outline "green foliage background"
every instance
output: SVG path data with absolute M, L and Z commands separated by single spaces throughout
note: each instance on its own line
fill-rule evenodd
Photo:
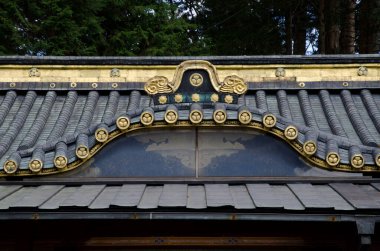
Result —
M 314 43 L 314 48 L 318 48 L 317 20 L 318 22 L 318 1 L 294 0 L 286 1 L 264 0 L 151 0 L 0 0 L 0 55 L 80 55 L 144 56 L 215 55 L 291 54 L 293 54 L 290 41 L 297 43 L 297 37 L 286 38 L 285 19 L 288 12 L 297 18 L 297 7 L 307 5 L 307 20 L 303 22 L 303 30 L 309 31 L 303 36 L 308 38 L 309 44 Z M 380 9 L 380 0 L 362 0 L 373 3 L 371 18 L 371 23 L 380 23 L 380 17 L 376 15 Z M 311 53 L 318 53 L 318 49 L 314 49 Z M 301 47 L 301 53 L 306 51 Z M 380 29 L 378 25 L 373 29 Z M 303 38 L 301 46 L 305 43 Z

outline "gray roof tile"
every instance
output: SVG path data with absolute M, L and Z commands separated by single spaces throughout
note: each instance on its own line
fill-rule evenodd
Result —
M 120 190 L 121 187 L 119 186 L 109 186 L 104 189 L 89 206 L 90 209 L 105 209 L 110 207 L 110 205 L 117 194 Z
M 206 200 L 208 208 L 209 207 L 234 206 L 234 203 L 228 184 L 205 184 Z
M 160 199 L 161 193 L 162 195 L 163 187 L 161 186 L 149 186 L 147 187 L 146 187 L 144 192 L 139 203 L 137 207 L 141 209 L 150 209 L 157 208 Z
M 65 186 L 59 185 L 44 185 L 36 187 L 33 190 L 29 191 L 27 195 L 22 197 L 22 198 L 15 203 L 10 206 L 13 207 L 38 207 L 64 187 Z
M 123 207 L 134 207 L 138 205 L 145 190 L 146 185 L 144 184 L 125 184 L 127 185 L 123 185 L 116 195 L 111 204 L 111 205 Z
M 83 185 L 77 189 L 77 191 L 72 194 L 67 198 L 59 205 L 62 207 L 85 207 L 89 206 L 92 202 L 99 194 L 105 187 L 105 185 Z
M 380 192 L 375 190 L 374 188 L 369 186 L 370 185 L 364 186 L 357 185 L 350 183 L 333 183 L 329 185 L 332 187 L 342 196 L 353 206 L 357 209 L 380 209 Z
M 254 209 L 255 207 L 247 189 L 245 185 L 232 185 L 228 188 L 230 188 L 230 192 L 232 196 L 234 203 L 234 207 L 237 209 Z
M 58 193 L 48 199 L 46 202 L 39 206 L 39 209 L 58 209 L 65 200 L 70 197 L 75 193 L 76 193 L 79 188 L 77 187 L 66 187 L 62 189 L 58 192 Z
M 163 207 L 185 207 L 187 203 L 187 185 L 185 184 L 165 184 L 163 188 L 163 190 L 159 200 L 158 206 Z
M 207 208 L 206 197 L 205 187 L 202 185 L 189 185 L 188 188 L 187 204 L 187 208 L 194 209 L 202 209 Z

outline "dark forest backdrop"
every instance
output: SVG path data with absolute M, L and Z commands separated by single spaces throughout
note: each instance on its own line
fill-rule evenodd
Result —
M 380 0 L 254 0 L 40 0 L 0 0 L 0 55 L 123 55 L 127 56 L 158 55 L 244 55 L 267 54 L 325 54 L 348 53 L 380 53 Z

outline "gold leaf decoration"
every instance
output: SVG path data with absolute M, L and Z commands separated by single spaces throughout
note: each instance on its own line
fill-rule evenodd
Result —
M 169 93 L 173 92 L 172 86 L 171 85 L 167 78 L 163 76 L 157 76 L 148 80 L 144 87 L 145 90 L 148 94 L 153 95 L 157 94 L 158 93 Z
M 235 93 L 240 95 L 245 93 L 247 91 L 248 87 L 247 83 L 245 83 L 243 79 L 235 75 L 231 75 L 226 77 L 221 85 L 220 90 L 222 92 Z

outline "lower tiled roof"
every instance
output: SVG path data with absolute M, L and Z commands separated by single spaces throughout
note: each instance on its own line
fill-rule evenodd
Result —
M 226 182 L 206 183 L 158 183 L 154 184 L 142 183 L 129 183 L 125 182 L 114 184 L 98 182 L 94 184 L 71 185 L 60 182 L 45 184 L 39 184 L 31 185 L 20 183 L 9 184 L 5 183 L 0 184 L 0 210 L 4 212 L 15 212 L 32 211 L 37 212 L 75 210 L 84 210 L 90 213 L 105 210 L 139 211 L 143 210 L 158 211 L 168 211 L 173 212 L 186 210 L 195 211 L 213 211 L 219 208 L 229 209 L 236 212 L 268 212 L 311 213 L 315 212 L 334 213 L 368 213 L 372 215 L 380 215 L 380 180 L 369 180 L 362 182 L 344 181 L 316 182 L 304 181 L 277 183 L 257 182 L 235 183 Z

